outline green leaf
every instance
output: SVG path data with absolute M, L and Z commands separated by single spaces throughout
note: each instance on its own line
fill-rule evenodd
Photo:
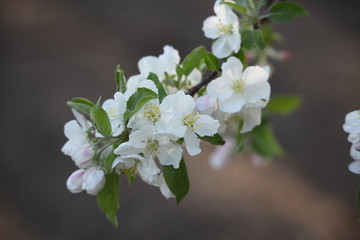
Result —
M 188 177 L 187 169 L 183 158 L 182 158 L 179 165 L 179 168 L 175 169 L 172 165 L 163 167 L 163 173 L 165 181 L 171 192 L 175 195 L 177 203 L 178 205 L 187 193 L 190 187 L 190 183 Z
M 269 45 L 273 44 L 273 43 L 281 40 L 281 35 L 275 32 L 270 24 L 265 24 L 263 25 L 262 26 L 262 33 L 265 44 Z
M 149 100 L 158 98 L 158 95 L 154 92 L 151 90 L 147 88 L 138 88 L 136 92 L 132 95 L 130 97 L 127 102 L 127 109 L 125 113 L 124 114 L 124 120 L 126 121 L 137 111 L 145 104 L 149 101 Z
M 198 137 L 202 140 L 206 141 L 214 145 L 224 145 L 225 143 L 225 142 L 222 137 L 222 136 L 217 133 L 212 136 L 202 136 L 204 137 L 198 136 Z
M 90 115 L 91 110 L 94 105 L 94 103 L 93 103 L 87 99 L 83 98 L 75 98 L 70 101 L 67 102 L 67 105 L 76 110 L 85 114 Z
M 224 1 L 221 2 L 221 4 L 224 4 L 229 6 L 235 11 L 241 14 L 243 14 L 247 12 L 247 8 L 243 6 L 233 3 L 234 2 L 224 0 Z
M 300 107 L 301 103 L 302 102 L 300 97 L 298 96 L 288 95 L 284 95 L 282 96 L 278 96 L 272 97 L 266 108 L 269 112 L 274 113 L 282 114 L 285 115 L 289 114 L 293 112 Z
M 111 151 L 111 152 L 105 159 L 104 163 L 104 167 L 107 173 L 110 173 L 113 162 L 117 156 L 113 153 L 113 151 Z
M 234 56 L 238 58 L 242 63 L 244 67 L 244 69 L 246 68 L 247 64 L 246 58 L 246 54 L 243 48 L 241 48 Z
M 279 23 L 288 22 L 292 21 L 295 17 L 304 16 L 308 16 L 308 12 L 302 7 L 298 4 L 294 2 L 287 1 L 285 2 L 279 2 L 273 5 L 270 10 L 269 15 L 270 19 Z
M 176 72 L 178 79 L 179 82 L 184 74 L 184 70 L 178 65 L 176 65 Z
M 242 134 L 241 131 L 241 130 L 243 126 L 243 122 L 242 118 L 239 122 L 239 124 L 237 133 L 236 144 L 237 148 L 237 152 L 241 152 L 244 149 L 246 140 L 246 134 Z
M 194 68 L 198 67 L 201 61 L 207 53 L 207 52 L 204 46 L 200 46 L 196 48 L 193 51 L 187 55 L 182 63 L 182 66 L 184 74 L 187 76 L 191 73 Z
M 263 39 L 261 30 L 257 29 L 246 29 L 248 30 L 244 30 L 241 35 L 242 37 L 242 43 L 244 47 L 246 50 L 250 50 L 254 48 L 259 48 L 262 50 L 265 48 L 265 44 Z
M 120 182 L 119 175 L 118 175 L 115 170 L 114 172 L 106 175 L 106 180 L 104 188 L 97 194 L 97 199 L 98 205 L 102 211 L 106 214 L 107 217 L 117 229 L 118 225 L 116 214 L 117 210 L 119 207 L 119 186 Z
M 358 220 L 360 223 L 360 185 L 359 185 L 357 194 L 357 198 L 358 212 Z
M 284 152 L 282 148 L 275 138 L 272 131 L 270 130 L 268 126 L 263 123 L 259 126 L 255 127 L 252 131 L 252 135 L 251 144 L 253 150 L 260 155 L 264 157 L 283 156 Z
M 208 69 L 214 71 L 219 71 L 220 69 L 220 63 L 217 57 L 212 54 L 213 53 L 208 52 L 204 57 L 205 63 Z
M 109 118 L 107 114 L 104 109 L 100 106 L 99 101 L 97 104 L 93 106 L 90 113 L 90 117 L 99 133 L 103 135 L 103 136 L 110 137 L 112 132 L 111 125 Z
M 154 73 L 150 73 L 147 79 L 152 80 L 155 84 L 158 90 L 159 99 L 160 103 L 162 102 L 163 98 L 167 96 L 166 92 L 163 85 L 159 80 L 156 74 Z
M 117 91 L 123 93 L 126 91 L 126 79 L 124 75 L 124 72 L 120 69 L 120 65 L 117 65 L 116 72 L 115 71 L 116 75 L 117 87 Z
M 252 0 L 235 0 L 236 4 L 237 4 L 243 7 L 253 9 L 254 5 L 252 4 Z
M 255 2 L 254 1 L 255 6 L 255 10 L 257 11 L 261 10 L 259 9 L 266 4 L 266 0 L 259 0 Z

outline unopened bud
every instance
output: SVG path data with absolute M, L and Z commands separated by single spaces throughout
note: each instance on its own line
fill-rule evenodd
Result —
M 85 170 L 81 169 L 77 170 L 71 174 L 66 183 L 66 185 L 69 191 L 73 193 L 78 193 L 82 191 L 83 189 L 82 190 L 83 177 Z

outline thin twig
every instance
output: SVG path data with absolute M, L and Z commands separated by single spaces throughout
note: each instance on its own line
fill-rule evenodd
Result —
M 214 79 L 218 74 L 216 71 L 212 71 L 210 72 L 204 76 L 201 82 L 189 90 L 187 94 L 194 96 L 196 92 L 200 90 L 201 88 L 209 83 L 210 83 L 210 81 Z

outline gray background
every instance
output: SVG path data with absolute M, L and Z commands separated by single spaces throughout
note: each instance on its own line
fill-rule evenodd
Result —
M 120 63 L 127 76 L 137 73 L 137 61 L 143 56 L 161 54 L 163 45 L 169 44 L 178 49 L 182 58 L 198 45 L 205 44 L 209 50 L 211 41 L 205 38 L 201 29 L 203 20 L 212 14 L 213 1 L 197 0 L 171 1 L 167 0 L 111 1 L 80 0 L 76 1 L 44 0 L 2 0 L 0 4 L 1 43 L 0 66 L 1 111 L 0 126 L 1 137 L 0 204 L 0 239 L 257 239 L 359 239 L 360 233 L 357 221 L 355 196 L 360 177 L 347 171 L 350 146 L 342 129 L 345 114 L 359 108 L 360 71 L 359 28 L 357 1 L 299 1 L 312 15 L 308 18 L 298 19 L 290 24 L 276 26 L 285 38 L 279 48 L 292 50 L 292 57 L 287 63 L 275 63 L 276 71 L 271 80 L 273 93 L 295 93 L 303 96 L 304 103 L 301 109 L 289 117 L 274 117 L 274 126 L 277 136 L 287 151 L 287 156 L 276 160 L 266 167 L 254 168 L 248 158 L 239 156 L 223 171 L 210 170 L 207 159 L 211 146 L 204 145 L 202 155 L 192 158 L 186 157 L 192 187 L 188 195 L 178 207 L 173 200 L 165 200 L 158 190 L 137 179 L 130 189 L 126 179 L 122 178 L 120 194 L 119 229 L 114 229 L 97 207 L 95 198 L 84 193 L 72 195 L 65 187 L 66 178 L 76 169 L 71 159 L 59 152 L 66 139 L 63 133 L 63 124 L 74 118 L 65 103 L 73 97 L 80 96 L 95 100 L 102 94 L 103 99 L 110 98 L 115 90 L 114 71 L 116 64 Z

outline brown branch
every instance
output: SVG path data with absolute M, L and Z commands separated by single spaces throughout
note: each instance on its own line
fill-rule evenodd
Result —
M 209 83 L 219 74 L 216 71 L 212 71 L 210 72 L 204 76 L 201 82 L 189 90 L 187 93 L 188 94 L 192 96 L 194 96 L 196 92 L 198 92 L 201 88 Z

